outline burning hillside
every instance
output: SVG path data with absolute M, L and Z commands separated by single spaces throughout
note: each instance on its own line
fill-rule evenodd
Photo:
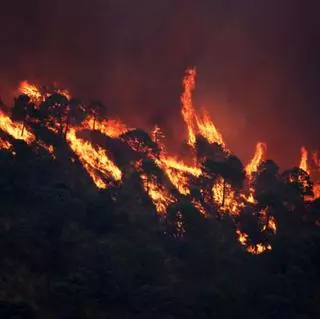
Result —
M 71 152 L 70 160 L 74 162 L 77 158 L 98 189 L 111 189 L 123 184 L 132 172 L 139 174 L 141 184 L 145 192 L 150 198 L 157 212 L 165 219 L 168 212 L 172 207 L 182 201 L 189 202 L 197 212 L 206 218 L 222 218 L 227 214 L 232 218 L 239 242 L 250 253 L 259 254 L 267 250 L 272 250 L 272 238 L 277 232 L 277 220 L 274 207 L 275 189 L 285 189 L 281 204 L 290 206 L 292 202 L 286 197 L 291 191 L 296 198 L 301 195 L 307 203 L 320 197 L 320 184 L 311 182 L 311 175 L 316 177 L 320 167 L 317 152 L 312 155 L 313 163 L 309 165 L 308 153 L 305 147 L 301 149 L 300 167 L 280 173 L 275 163 L 266 158 L 267 145 L 258 141 L 251 161 L 244 167 L 241 162 L 227 147 L 221 133 L 215 125 L 206 109 L 199 111 L 193 104 L 192 93 L 196 85 L 196 69 L 188 69 L 183 80 L 183 91 L 181 97 L 181 113 L 186 126 L 186 140 L 189 147 L 189 158 L 183 157 L 179 154 L 169 154 L 166 147 L 166 137 L 158 126 L 149 134 L 141 129 L 130 128 L 119 120 L 109 118 L 102 104 L 98 102 L 87 105 L 76 99 L 66 90 L 53 87 L 40 87 L 25 81 L 21 83 L 18 96 L 15 101 L 11 117 L 3 112 L 0 113 L 0 127 L 2 134 L 0 146 L 3 151 L 14 152 L 9 137 L 15 140 L 23 140 L 29 145 L 37 145 L 54 156 L 56 146 L 42 140 L 40 129 L 52 134 L 69 145 Z M 181 235 L 184 231 L 184 215 L 178 210 L 175 217 L 179 220 L 175 231 Z M 255 220 L 256 229 L 253 237 L 245 223 L 247 218 Z

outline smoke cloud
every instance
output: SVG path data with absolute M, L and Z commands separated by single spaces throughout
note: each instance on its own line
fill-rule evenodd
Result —
M 319 82 L 319 8 L 307 1 L 289 0 L 276 1 L 230 0 L 211 1 L 171 0 L 154 1 L 104 0 L 63 0 L 49 1 L 31 0 L 26 2 L 14 1 L 2 3 L 0 14 L 0 93 L 2 98 L 9 103 L 19 82 L 25 79 L 39 83 L 57 83 L 70 89 L 73 94 L 85 100 L 98 99 L 103 101 L 111 115 L 123 118 L 129 125 L 150 128 L 156 123 L 163 127 L 168 138 L 174 141 L 181 141 L 184 127 L 180 114 L 181 79 L 187 66 L 196 66 L 198 73 L 197 90 L 195 94 L 196 107 L 206 106 L 225 138 L 227 144 L 244 162 L 253 154 L 255 141 L 265 141 L 268 145 L 268 157 L 274 158 L 281 166 L 298 164 L 300 146 L 318 147 L 317 126 L 320 113 L 317 107 L 320 99 Z

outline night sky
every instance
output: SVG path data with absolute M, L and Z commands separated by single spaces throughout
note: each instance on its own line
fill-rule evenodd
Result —
M 189 66 L 197 66 L 198 79 L 195 101 L 197 106 L 206 105 L 230 148 L 245 162 L 251 155 L 256 141 L 268 142 L 268 157 L 272 157 L 282 166 L 295 165 L 299 160 L 299 149 L 303 144 L 312 149 L 320 146 L 318 132 L 320 109 L 320 31 L 319 6 L 314 5 L 318 1 L 276 0 L 202 0 L 197 1 L 185 0 L 112 0 L 56 0 L 2 1 L 0 13 L 0 95 L 8 104 L 19 82 L 25 79 L 48 85 L 55 81 L 82 99 L 101 99 L 109 109 L 110 114 L 122 117 L 129 125 L 150 128 L 156 123 L 163 127 L 173 146 L 182 139 L 184 127 L 180 114 L 179 98 L 184 70 Z

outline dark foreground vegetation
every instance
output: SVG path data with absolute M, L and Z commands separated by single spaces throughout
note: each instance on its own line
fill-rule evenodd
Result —
M 138 172 L 127 172 L 122 183 L 105 190 L 98 190 L 78 161 L 70 161 L 71 151 L 61 136 L 52 141 L 55 145 L 55 158 L 35 144 L 29 145 L 22 141 L 14 140 L 6 136 L 15 151 L 0 150 L 0 201 L 0 318 L 79 319 L 93 318 L 142 319 L 272 318 L 291 319 L 320 318 L 320 234 L 317 222 L 320 216 L 320 201 L 305 202 L 302 188 L 289 186 L 280 177 L 278 171 L 267 170 L 260 174 L 260 183 L 257 187 L 259 205 L 269 207 L 277 221 L 277 233 L 268 239 L 272 245 L 272 250 L 259 255 L 251 255 L 239 243 L 234 222 L 228 214 L 213 214 L 207 218 L 201 215 L 188 200 L 182 199 L 169 207 L 167 217 L 159 216 L 142 186 Z M 240 216 L 248 232 L 254 237 L 255 225 L 244 210 Z M 177 210 L 182 214 L 185 231 L 182 236 L 177 236 Z

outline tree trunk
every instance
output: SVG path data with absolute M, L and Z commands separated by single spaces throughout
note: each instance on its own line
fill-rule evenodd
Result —
M 22 124 L 21 132 L 21 136 L 23 136 L 24 135 L 25 123 L 24 121 Z
M 223 193 L 222 204 L 222 208 L 224 208 L 225 200 L 225 186 L 226 182 L 225 184 L 225 179 L 223 179 Z
M 94 116 L 93 126 L 93 130 L 95 130 L 96 118 L 96 116 Z
M 69 126 L 69 116 L 67 119 L 66 126 L 64 134 L 65 139 L 66 137 L 68 132 Z

